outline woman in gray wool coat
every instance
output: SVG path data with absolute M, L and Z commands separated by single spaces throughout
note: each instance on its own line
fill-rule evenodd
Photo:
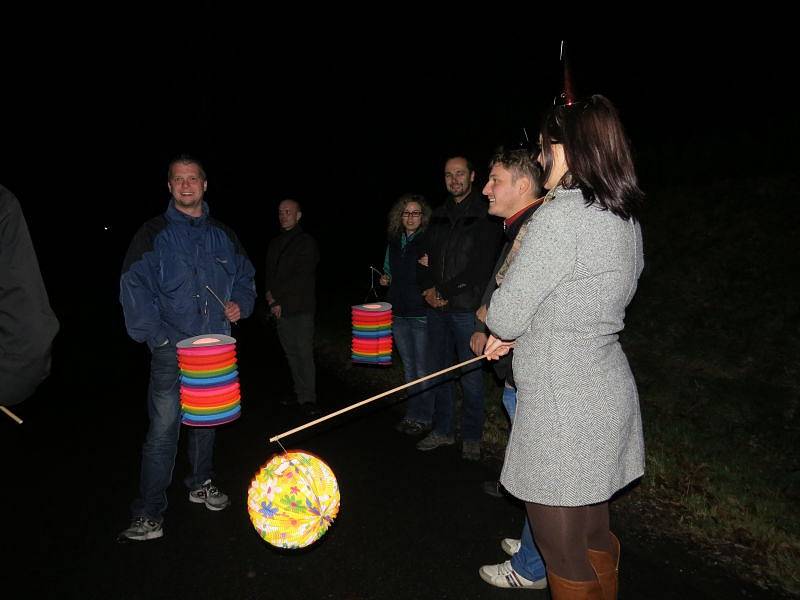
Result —
M 518 404 L 500 481 L 510 493 L 525 501 L 535 540 L 547 566 L 548 582 L 553 598 L 616 599 L 619 541 L 610 531 L 608 503 L 613 494 L 643 474 L 644 450 L 638 395 L 630 367 L 618 341 L 626 307 L 635 293 L 643 262 L 641 230 L 637 218 L 643 202 L 625 135 L 613 104 L 598 94 L 585 100 L 557 105 L 546 114 L 541 132 L 540 161 L 545 169 L 547 200 L 532 217 L 528 231 L 501 287 L 494 293 L 486 322 L 492 333 L 485 352 L 496 359 L 514 346 L 513 367 L 518 390 Z

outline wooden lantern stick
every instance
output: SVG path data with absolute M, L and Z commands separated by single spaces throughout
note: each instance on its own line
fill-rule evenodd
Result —
M 393 393 L 454 370 L 486 358 L 487 354 L 484 354 L 420 378 L 377 395 L 351 405 L 298 427 L 273 437 L 269 439 L 269 442 L 275 442 L 282 438 L 310 427 L 376 400 L 389 395 Z
M 8 417 L 15 421 L 19 424 L 23 424 L 23 420 L 21 419 L 15 414 L 4 406 L 0 406 L 0 410 L 5 413 Z

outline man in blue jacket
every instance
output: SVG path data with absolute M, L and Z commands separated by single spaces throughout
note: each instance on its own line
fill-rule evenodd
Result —
M 207 187 L 206 174 L 201 164 L 194 157 L 180 156 L 169 165 L 168 187 L 172 195 L 166 213 L 147 221 L 136 234 L 128 250 L 122 271 L 120 296 L 128 333 L 135 341 L 147 343 L 152 353 L 148 401 L 149 427 L 143 447 L 139 494 L 131 506 L 132 524 L 118 536 L 118 541 L 142 541 L 160 538 L 163 534 L 162 521 L 167 505 L 166 491 L 171 482 L 180 431 L 181 418 L 176 344 L 183 339 L 203 334 L 230 334 L 230 324 L 251 315 L 255 299 L 254 268 L 234 232 L 225 225 L 210 217 L 208 206 L 203 200 Z M 189 428 L 188 451 L 192 472 L 185 480 L 191 501 L 214 511 L 223 510 L 229 503 L 228 497 L 213 484 L 212 458 L 215 435 L 214 428 Z

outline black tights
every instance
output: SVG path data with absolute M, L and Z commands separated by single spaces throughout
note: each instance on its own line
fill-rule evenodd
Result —
M 612 552 L 609 525 L 609 511 L 607 502 L 591 505 L 575 507 L 565 507 L 549 506 L 526 502 L 526 507 L 534 538 L 546 564 L 547 569 L 564 578 L 577 581 L 587 581 L 594 578 L 594 573 L 588 560 L 587 548 Z

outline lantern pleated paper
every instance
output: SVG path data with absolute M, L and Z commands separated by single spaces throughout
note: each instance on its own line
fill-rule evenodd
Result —
M 352 306 L 352 361 L 356 363 L 386 365 L 392 365 L 392 305 L 385 302 L 377 302 Z
M 289 451 L 284 454 L 275 455 L 261 468 L 252 481 L 248 493 L 248 512 L 252 523 L 259 535 L 267 542 L 275 547 L 295 549 L 306 547 L 322 537 L 338 514 L 340 499 L 338 484 L 330 467 L 318 457 L 303 451 Z
M 230 336 L 214 334 L 206 334 L 183 340 L 177 344 L 178 362 L 181 374 L 180 394 L 183 424 L 198 427 L 211 427 L 221 425 L 238 419 L 240 415 L 240 390 L 236 360 L 236 340 Z

